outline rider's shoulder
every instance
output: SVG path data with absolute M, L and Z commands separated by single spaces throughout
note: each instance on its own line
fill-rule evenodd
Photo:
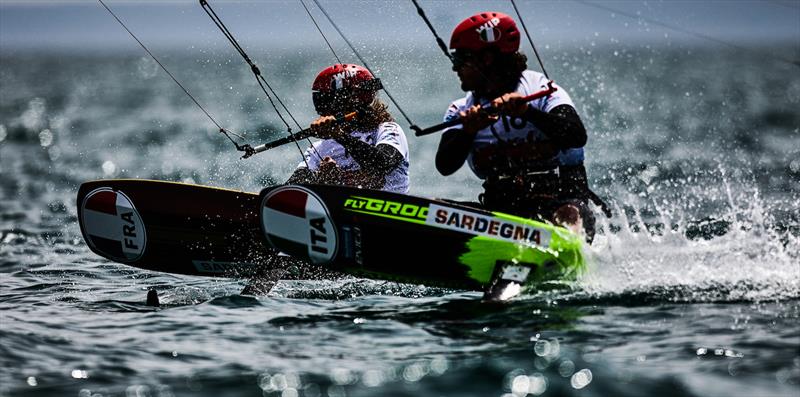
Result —
M 468 92 L 466 96 L 452 101 L 448 108 L 448 112 L 457 112 L 462 111 L 469 107 L 470 102 L 471 104 L 472 94 Z

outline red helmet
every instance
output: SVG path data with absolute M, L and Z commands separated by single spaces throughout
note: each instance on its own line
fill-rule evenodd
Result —
M 375 78 L 369 70 L 361 66 L 353 64 L 336 64 L 322 70 L 315 79 L 312 85 L 312 95 L 315 107 L 319 114 L 329 114 L 332 106 L 336 101 L 353 100 L 357 106 L 368 106 L 374 101 L 376 94 L 382 87 L 379 79 Z
M 520 44 L 520 33 L 513 19 L 504 13 L 496 12 L 484 12 L 472 16 L 462 21 L 454 30 L 451 37 L 450 48 L 454 50 L 462 49 L 463 50 L 476 51 L 492 47 L 498 48 L 501 53 L 513 53 L 519 50 Z

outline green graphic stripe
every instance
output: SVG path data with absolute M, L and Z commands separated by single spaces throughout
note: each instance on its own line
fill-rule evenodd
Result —
M 413 219 L 405 217 L 398 216 L 379 213 L 368 211 L 357 210 L 353 209 L 345 208 L 345 210 L 353 212 L 359 213 L 392 219 L 404 221 L 413 223 L 425 225 L 426 224 L 425 220 L 417 219 Z
M 572 279 L 585 270 L 585 264 L 582 251 L 573 249 L 563 249 L 545 248 L 499 241 L 480 236 L 469 240 L 466 244 L 467 252 L 459 256 L 459 261 L 470 269 L 468 273 L 469 277 L 485 285 L 490 282 L 497 262 L 517 263 L 531 266 L 534 270 L 528 282 L 536 282 L 555 279 L 559 280 Z
M 549 248 L 527 244 L 523 242 L 517 243 L 506 241 L 500 241 L 484 236 L 478 236 L 471 239 L 466 243 L 467 252 L 459 256 L 459 261 L 470 268 L 468 273 L 469 277 L 485 285 L 491 282 L 495 266 L 498 261 L 525 264 L 532 266 L 533 271 L 528 281 L 533 283 L 555 279 L 559 280 L 572 279 L 584 271 L 586 267 L 583 251 L 583 238 L 566 229 L 549 224 L 507 214 L 494 212 L 493 215 L 497 218 L 543 229 L 551 233 Z

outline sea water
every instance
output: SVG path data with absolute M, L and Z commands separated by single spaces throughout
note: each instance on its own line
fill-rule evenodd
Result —
M 504 304 L 481 303 L 477 293 L 358 279 L 279 282 L 267 296 L 240 296 L 246 281 L 169 275 L 140 270 L 105 260 L 89 251 L 79 232 L 75 199 L 81 182 L 102 178 L 141 178 L 177 181 L 252 191 L 284 181 L 301 160 L 297 148 L 289 145 L 243 160 L 216 127 L 152 60 L 137 50 L 109 52 L 3 51 L 0 63 L 0 396 L 562 396 L 797 396 L 800 391 L 800 111 L 800 74 L 796 65 L 763 58 L 756 46 L 749 52 L 704 45 L 626 45 L 610 43 L 545 49 L 550 74 L 570 93 L 589 131 L 586 162 L 591 187 L 611 204 L 615 214 L 608 220 L 598 212 L 598 237 L 588 251 L 589 271 L 566 289 L 532 292 Z M 287 134 L 248 70 L 234 52 L 185 49 L 159 53 L 162 61 L 220 124 L 255 145 Z M 392 46 L 366 51 L 383 81 L 415 123 L 425 126 L 439 122 L 449 102 L 461 95 L 456 77 L 431 42 L 426 47 Z M 314 118 L 309 86 L 316 72 L 334 60 L 322 49 L 295 48 L 254 54 L 275 89 L 303 127 Z M 433 162 L 438 136 L 415 138 L 395 107 L 391 108 L 408 135 L 411 154 L 411 194 L 474 201 L 481 184 L 466 168 L 447 178 L 437 175 Z M 158 289 L 162 305 L 155 309 L 144 304 L 147 290 Z M 798 55 L 796 42 L 771 48 L 773 52 Z

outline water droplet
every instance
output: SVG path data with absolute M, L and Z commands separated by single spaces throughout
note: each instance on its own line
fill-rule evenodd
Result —
M 53 141 L 53 136 L 52 132 L 48 129 L 43 129 L 39 134 L 40 145 L 43 147 L 47 147 L 51 145 Z
M 517 375 L 512 381 L 511 390 L 514 395 L 523 396 L 528 393 L 530 385 L 530 378 L 526 375 Z
M 423 378 L 427 374 L 427 370 L 422 364 L 418 363 L 414 363 L 406 367 L 403 371 L 403 378 L 408 382 L 415 382 Z
M 281 391 L 287 388 L 287 384 L 285 375 L 278 373 L 271 377 L 270 381 L 270 385 L 273 390 L 276 390 Z
M 529 382 L 528 393 L 535 395 L 540 395 L 546 391 L 548 385 L 547 380 L 542 374 L 538 373 L 534 373 L 533 375 L 529 376 Z
M 362 382 L 365 386 L 370 387 L 376 387 L 381 385 L 384 381 L 384 377 L 381 371 L 372 369 L 365 372 L 362 376 Z
M 570 360 L 566 360 L 562 361 L 558 368 L 558 371 L 561 376 L 567 378 L 565 377 L 570 377 L 574 372 L 575 368 L 575 364 Z
M 147 396 L 151 395 L 150 388 L 145 385 L 131 385 L 126 388 L 125 396 Z M 100 394 L 91 394 L 91 397 L 100 396 Z
M 793 173 L 800 173 L 800 160 L 797 159 L 792 161 L 789 165 L 790 171 Z M 3 134 L 3 130 L 1 128 L 0 130 L 0 141 L 2 141 Z
M 587 386 L 592 380 L 592 372 L 588 369 L 583 369 L 573 374 L 570 382 L 573 388 L 577 389 L 581 389 Z
M 791 371 L 787 369 L 780 369 L 776 374 L 776 379 L 779 383 L 784 384 L 785 384 L 790 381 L 791 377 Z
M 301 381 L 299 376 L 295 373 L 286 373 L 285 375 L 286 379 L 286 383 L 288 388 L 298 389 L 301 385 Z
M 263 373 L 259 375 L 257 379 L 257 383 L 262 390 L 267 391 L 272 391 L 271 378 L 270 374 L 268 373 Z
M 546 340 L 541 340 L 537 341 L 534 347 L 534 351 L 537 356 L 545 356 L 549 354 L 550 350 L 550 342 Z
M 337 385 L 344 385 L 351 384 L 356 382 L 356 377 L 350 370 L 343 368 L 337 368 L 332 371 L 331 376 L 331 380 Z
M 551 340 L 550 341 L 550 351 L 549 349 L 548 357 L 552 359 L 559 356 L 560 352 L 560 344 L 558 340 L 557 339 L 553 339 Z
M 447 371 L 449 367 L 449 363 L 445 358 L 441 357 L 437 357 L 430 361 L 430 370 L 433 375 L 442 375 Z
M 77 369 L 71 371 L 71 376 L 76 379 L 84 379 L 88 378 L 88 372 L 84 370 L 77 370 Z
M 28 109 L 19 117 L 24 127 L 29 130 L 35 130 L 43 124 L 43 118 L 46 108 L 44 99 L 40 98 L 35 98 L 30 101 L 29 100 Z
M 116 166 L 112 161 L 108 160 L 103 163 L 102 166 L 103 173 L 107 176 L 111 176 L 115 174 L 116 170 Z
M 51 160 L 54 161 L 58 160 L 61 156 L 62 153 L 61 149 L 57 146 L 51 146 L 48 151 L 48 154 Z
M 534 367 L 539 370 L 544 370 L 548 368 L 551 362 L 548 357 L 536 357 L 534 360 Z
M 158 64 L 149 57 L 143 56 L 138 60 L 136 65 L 138 74 L 144 79 L 148 79 L 153 77 L 157 75 L 159 68 Z
M 343 387 L 338 385 L 331 385 L 327 390 L 327 395 L 330 397 L 345 397 L 346 393 Z
M 288 388 L 284 390 L 283 390 L 281 394 L 281 397 L 298 397 L 299 395 L 298 391 L 296 389 L 292 388 Z
M 735 358 L 739 358 L 743 357 L 743 354 L 729 349 L 726 349 L 724 353 L 725 356 L 728 357 Z
M 512 390 L 513 382 L 516 377 L 522 375 L 526 374 L 524 370 L 517 368 L 505 374 L 502 385 L 503 384 L 506 391 Z

